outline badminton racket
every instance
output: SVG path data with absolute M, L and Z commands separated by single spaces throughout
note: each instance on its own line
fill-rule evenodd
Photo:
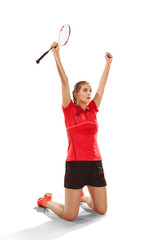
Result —
M 59 42 L 60 46 L 62 46 L 66 45 L 66 44 L 68 41 L 71 33 L 71 29 L 69 25 L 67 24 L 65 24 L 65 26 L 64 24 L 60 30 L 59 37 Z M 43 59 L 45 55 L 47 55 L 52 48 L 51 48 L 43 54 L 37 61 L 36 59 L 36 63 L 39 64 L 42 59 Z

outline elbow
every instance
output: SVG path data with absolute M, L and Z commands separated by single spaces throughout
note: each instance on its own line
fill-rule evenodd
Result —
M 62 84 L 68 84 L 68 77 L 67 76 L 62 78 L 61 79 Z

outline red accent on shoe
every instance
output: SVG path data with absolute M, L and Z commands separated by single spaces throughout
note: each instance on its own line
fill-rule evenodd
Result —
M 84 193 L 83 190 L 80 197 L 83 197 L 84 195 Z
M 38 199 L 37 201 L 37 205 L 40 207 L 47 208 L 45 206 L 46 202 L 51 201 L 52 201 L 52 194 L 50 193 L 46 193 L 45 192 L 44 197 Z

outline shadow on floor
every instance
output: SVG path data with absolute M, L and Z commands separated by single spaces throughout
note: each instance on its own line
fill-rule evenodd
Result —
M 50 240 L 55 239 L 61 237 L 67 233 L 81 228 L 86 227 L 91 224 L 104 218 L 107 215 L 101 215 L 97 213 L 84 204 L 80 205 L 80 206 L 83 210 L 79 213 L 78 217 L 73 221 L 67 221 L 59 217 L 49 210 L 38 207 L 33 208 L 37 211 L 37 212 L 45 214 L 46 216 L 52 220 L 52 221 L 47 222 L 40 225 L 32 228 L 26 229 L 10 234 L 0 237 L 0 239 L 7 240 L 18 240 L 16 239 L 25 240 L 37 240 L 35 239 L 42 240 Z

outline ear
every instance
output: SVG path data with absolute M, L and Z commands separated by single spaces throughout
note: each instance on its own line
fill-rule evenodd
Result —
M 78 95 L 78 94 L 75 90 L 74 92 L 74 95 L 77 99 Z

